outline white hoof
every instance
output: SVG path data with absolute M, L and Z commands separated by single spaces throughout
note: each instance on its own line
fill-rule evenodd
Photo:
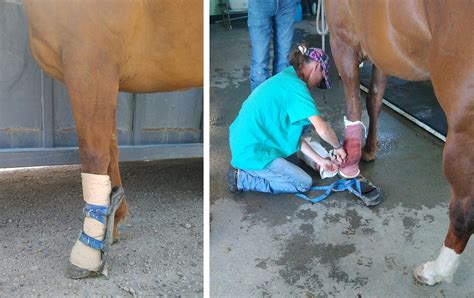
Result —
M 443 280 L 439 280 L 439 276 L 436 273 L 434 269 L 435 266 L 433 261 L 430 261 L 417 267 L 414 271 L 414 276 L 417 281 L 423 284 L 429 285 L 432 286 L 442 281 Z
M 443 245 L 440 253 L 438 257 L 435 261 L 426 262 L 415 269 L 414 273 L 414 277 L 421 283 L 432 286 L 438 283 L 443 282 L 452 282 L 453 276 L 456 271 L 460 261 L 460 255 L 456 253 L 453 249 L 448 248 Z

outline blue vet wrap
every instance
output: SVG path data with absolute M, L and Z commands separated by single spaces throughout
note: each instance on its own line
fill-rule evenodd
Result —
M 109 214 L 109 207 L 90 204 L 86 204 L 86 205 L 83 211 L 85 216 L 92 218 L 96 220 L 105 225 L 106 223 L 106 218 Z M 99 250 L 103 250 L 104 246 L 104 242 L 91 237 L 82 231 L 79 237 L 79 240 L 86 245 L 94 249 Z
M 106 223 L 106 217 L 109 213 L 109 208 L 105 206 L 94 205 L 90 204 L 86 204 L 85 208 L 84 209 L 84 215 L 94 219 L 105 225 Z
M 99 250 L 103 250 L 104 246 L 104 242 L 91 237 L 86 234 L 82 231 L 79 237 L 79 240 L 86 245 L 94 249 Z
M 355 195 L 359 197 L 362 195 L 360 181 L 355 178 L 351 179 L 341 179 L 334 182 L 329 185 L 325 186 L 314 186 L 310 188 L 310 191 L 326 191 L 321 195 L 313 198 L 309 198 L 306 194 L 300 193 L 294 194 L 297 196 L 305 200 L 313 203 L 317 203 L 325 199 L 330 196 L 334 192 L 339 192 L 347 190 Z

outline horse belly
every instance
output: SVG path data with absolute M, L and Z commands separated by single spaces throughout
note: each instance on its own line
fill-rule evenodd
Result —
M 176 73 L 172 71 L 170 72 L 167 67 L 155 67 L 151 66 L 148 68 L 143 67 L 135 72 L 132 76 L 126 79 L 122 79 L 119 85 L 119 90 L 127 92 L 166 92 L 182 90 L 197 87 L 201 87 L 203 83 L 202 68 L 193 72 L 193 75 L 186 75 L 182 73 Z
M 429 66 L 428 62 L 431 38 L 431 34 L 429 29 L 424 7 L 422 2 L 418 0 L 404 1 L 388 0 L 384 1 L 351 1 L 351 9 L 355 25 L 362 49 L 368 58 L 388 75 L 395 76 L 407 80 L 429 80 Z
M 135 92 L 148 92 L 173 91 L 202 86 L 203 80 L 203 24 L 202 14 L 195 11 L 202 11 L 202 1 L 197 0 L 191 1 L 180 0 L 170 1 L 134 1 L 118 0 L 113 3 L 88 1 L 68 3 L 54 0 L 44 3 L 29 1 L 24 2 L 29 17 L 31 46 L 34 56 L 42 68 L 56 79 L 63 80 L 66 70 L 77 75 L 76 67 L 90 63 L 90 69 L 96 70 L 100 67 L 113 67 L 119 72 L 119 88 L 124 91 Z M 56 18 L 49 18 L 49 12 L 54 12 Z M 183 5 L 188 8 L 183 10 Z

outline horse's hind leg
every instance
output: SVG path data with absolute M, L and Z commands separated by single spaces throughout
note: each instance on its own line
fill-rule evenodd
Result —
M 115 110 L 114 112 L 114 131 L 110 143 L 110 163 L 108 169 L 108 174 L 110 178 L 113 189 L 120 187 L 122 185 L 119 167 L 118 160 L 119 162 L 118 138 L 116 126 Z M 120 233 L 117 226 L 120 221 L 125 219 L 127 212 L 128 206 L 125 197 L 117 210 L 115 214 L 114 226 L 113 235 L 114 242 L 118 241 L 120 237 Z
M 362 159 L 365 161 L 371 161 L 375 159 L 377 148 L 377 121 L 379 113 L 380 113 L 383 100 L 383 97 L 387 82 L 388 78 L 383 71 L 374 64 L 373 64 L 372 68 L 372 72 L 370 86 L 369 91 L 366 98 L 366 104 L 367 110 L 369 117 L 369 126 L 368 133 L 365 146 L 362 153 Z
M 445 146 L 443 162 L 445 175 L 451 186 L 451 199 L 449 205 L 449 218 L 450 220 L 449 229 L 440 253 L 438 257 L 435 261 L 428 262 L 418 267 L 415 271 L 415 278 L 421 282 L 430 285 L 445 281 L 451 282 L 454 274 L 460 261 L 460 256 L 467 244 L 470 237 L 474 231 L 474 174 L 472 169 L 474 165 L 474 153 L 472 150 L 472 146 L 474 135 L 474 128 L 469 124 L 470 128 L 464 127 L 462 131 L 456 131 L 456 127 L 449 132 L 447 142 Z M 472 120 L 465 118 L 468 124 Z
M 444 174 L 451 187 L 451 198 L 449 206 L 449 229 L 439 256 L 435 261 L 426 263 L 415 269 L 415 276 L 419 281 L 431 285 L 443 281 L 451 281 L 460 261 L 460 255 L 464 250 L 470 237 L 474 231 L 474 149 L 474 127 L 472 120 L 474 116 L 474 96 L 472 92 L 474 81 L 472 74 L 474 57 L 472 51 L 466 51 L 457 54 L 446 50 L 452 48 L 453 38 L 469 43 L 473 35 L 462 36 L 463 30 L 458 28 L 459 32 L 454 31 L 449 34 L 438 34 L 432 45 L 433 52 L 430 59 L 433 63 L 431 69 L 432 81 L 436 96 L 446 115 L 448 122 L 448 133 L 443 155 L 443 166 Z M 454 26 L 450 30 L 458 27 Z
M 78 134 L 81 163 L 81 171 L 84 199 L 89 206 L 107 206 L 111 205 L 110 196 L 113 186 L 120 185 L 120 178 L 118 170 L 117 155 L 111 143 L 116 129 L 114 119 L 118 92 L 119 72 L 118 64 L 111 61 L 113 57 L 106 52 L 96 52 L 100 49 L 91 48 L 65 49 L 63 56 L 64 79 L 67 87 Z M 70 263 L 65 272 L 67 277 L 76 278 L 91 276 L 102 272 L 104 259 L 100 243 L 93 245 L 96 241 L 103 241 L 105 236 L 107 220 L 99 220 L 97 216 L 101 210 L 88 212 L 84 220 L 83 234 L 87 235 L 76 241 L 71 253 Z

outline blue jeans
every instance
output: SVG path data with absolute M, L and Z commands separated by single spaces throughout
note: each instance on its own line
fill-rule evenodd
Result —
M 257 86 L 270 77 L 269 65 L 270 55 L 270 41 L 273 33 L 274 50 L 273 69 L 273 74 L 278 73 L 289 65 L 288 58 L 290 52 L 293 33 L 293 27 L 296 10 L 296 0 L 250 0 L 248 11 L 248 25 L 252 48 L 252 54 L 250 70 L 250 74 L 251 90 L 253 91 Z
M 237 176 L 237 186 L 239 190 L 263 192 L 276 194 L 281 193 L 296 193 L 308 191 L 312 185 L 312 178 L 307 173 L 297 166 L 290 162 L 282 158 L 277 158 L 268 165 L 263 170 L 243 170 L 239 169 Z

